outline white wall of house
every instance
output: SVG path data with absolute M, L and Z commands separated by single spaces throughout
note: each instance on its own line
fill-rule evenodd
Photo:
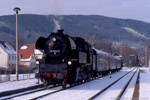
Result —
M 34 52 L 36 59 L 42 59 L 43 58 L 43 54 L 40 50 L 36 49 L 35 48 Z
M 0 47 L 0 67 L 7 68 L 12 66 L 16 66 L 16 54 L 11 54 L 7 53 L 4 49 Z M 19 62 L 20 60 L 20 54 L 19 56 Z
M 14 54 L 9 54 L 8 57 L 8 66 L 16 66 L 16 55 Z
M 33 53 L 32 56 L 30 58 L 26 59 L 21 59 L 20 62 L 21 65 L 29 67 L 35 67 L 36 66 L 36 62 L 35 55 Z
M 8 55 L 0 46 L 0 67 L 4 67 L 7 68 L 8 66 Z
M 29 61 L 21 61 L 20 64 L 21 65 L 29 67 L 31 65 Z

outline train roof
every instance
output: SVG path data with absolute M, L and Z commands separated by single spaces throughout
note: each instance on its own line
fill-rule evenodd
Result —
M 122 59 L 118 56 L 114 56 L 106 52 L 99 50 L 95 48 L 91 48 L 94 50 L 95 50 L 96 53 L 99 54 L 109 57 L 114 58 L 118 60 L 120 60 Z
M 111 55 L 106 52 L 99 50 L 95 48 L 91 48 L 95 50 L 97 54 L 100 54 L 105 56 L 109 56 Z

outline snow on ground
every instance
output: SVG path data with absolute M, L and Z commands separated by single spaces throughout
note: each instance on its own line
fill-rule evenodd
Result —
M 104 92 L 99 96 L 94 99 L 95 100 L 113 100 L 111 99 L 115 100 L 116 98 L 120 93 L 122 89 L 126 84 L 133 74 L 134 74 L 135 70 L 133 71 L 132 72 L 128 74 L 118 82 L 112 86 L 107 90 Z M 134 86 L 133 87 L 134 89 Z
M 62 87 L 60 86 L 58 87 L 57 87 L 53 89 L 48 89 L 41 91 L 32 93 L 27 95 L 22 95 L 24 96 L 16 97 L 9 100 L 30 100 L 39 96 L 45 95 L 45 94 L 54 92 L 55 91 L 62 89 Z
M 130 33 L 135 36 L 140 37 L 144 39 L 148 39 L 147 40 L 149 39 L 142 33 L 138 32 L 135 30 L 129 27 L 123 27 L 123 29 L 124 29 Z
M 14 81 L 10 82 L 6 82 L 0 83 L 0 92 L 8 91 L 13 90 L 24 88 L 37 85 L 37 83 L 36 85 L 37 79 L 28 79 L 28 80 Z
M 128 99 L 127 100 L 133 99 L 132 98 L 134 91 L 135 85 L 137 80 L 138 74 L 138 72 L 136 72 L 136 73 L 128 86 L 124 94 L 121 99 L 124 100 Z
M 38 84 L 36 84 L 37 80 L 38 79 L 33 79 L 23 80 L 21 79 L 26 79 L 28 76 L 29 75 L 24 75 L 24 76 L 20 74 L 19 73 L 19 77 L 20 81 L 14 81 L 12 80 L 15 80 L 16 76 L 15 75 L 11 75 L 11 79 L 12 81 L 7 82 L 0 83 L 0 92 L 12 90 L 20 89 L 21 88 L 25 88 L 29 86 L 33 86 Z M 1 77 L 3 80 L 4 76 L 5 75 L 0 75 L 0 79 Z M 129 69 L 125 67 L 125 68 L 122 69 L 126 71 Z M 33 77 L 33 73 L 31 76 L 30 74 L 30 77 Z
M 150 69 L 146 68 L 141 68 L 140 79 L 140 94 L 139 98 L 142 100 L 150 100 Z
M 60 92 L 47 96 L 43 98 L 40 99 L 45 100 L 50 100 L 48 99 L 55 100 L 85 100 L 92 96 L 96 93 L 101 90 L 113 81 L 115 80 L 122 75 L 123 75 L 131 69 L 127 68 L 122 68 L 124 69 L 119 72 L 111 75 L 111 79 L 109 75 L 96 80 L 94 80 L 90 82 L 82 84 Z M 150 69 L 146 68 L 140 68 L 140 70 L 142 70 L 140 74 L 140 97 L 139 95 L 140 100 L 150 100 Z M 25 88 L 27 87 L 36 85 L 37 79 L 28 79 L 30 80 L 26 80 L 16 81 L 0 83 L 0 92 L 6 91 L 19 89 L 21 88 Z M 137 74 L 136 72 L 136 76 L 135 76 L 133 81 L 129 84 L 129 88 L 126 90 L 126 94 L 122 97 L 129 100 L 128 98 L 131 98 L 133 94 L 135 81 L 136 81 Z M 21 99 L 27 100 L 27 98 L 25 97 Z M 34 94 L 34 96 L 36 96 L 40 94 L 40 93 L 38 94 Z M 49 91 L 49 90 L 45 92 L 45 93 Z
M 110 75 L 108 75 L 104 77 L 100 78 L 96 80 L 94 80 L 90 82 L 76 86 L 66 90 L 52 94 L 43 98 L 40 99 L 45 100 L 50 100 L 48 99 L 55 100 L 71 100 L 69 99 L 74 100 L 86 100 L 88 99 L 98 92 L 103 89 L 110 84 L 119 78 L 126 73 L 132 69 L 126 69 L 124 70 L 123 70 L 117 73 L 111 75 L 111 77 L 110 79 Z

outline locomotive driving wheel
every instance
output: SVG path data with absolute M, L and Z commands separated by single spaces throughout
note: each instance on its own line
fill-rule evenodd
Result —
M 62 82 L 62 88 L 66 88 L 66 80 L 65 78 Z

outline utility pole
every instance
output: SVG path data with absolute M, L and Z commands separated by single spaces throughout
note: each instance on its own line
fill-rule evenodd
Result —
M 20 80 L 18 78 L 18 13 L 21 9 L 17 7 L 16 7 L 12 10 L 16 12 L 16 81 Z

